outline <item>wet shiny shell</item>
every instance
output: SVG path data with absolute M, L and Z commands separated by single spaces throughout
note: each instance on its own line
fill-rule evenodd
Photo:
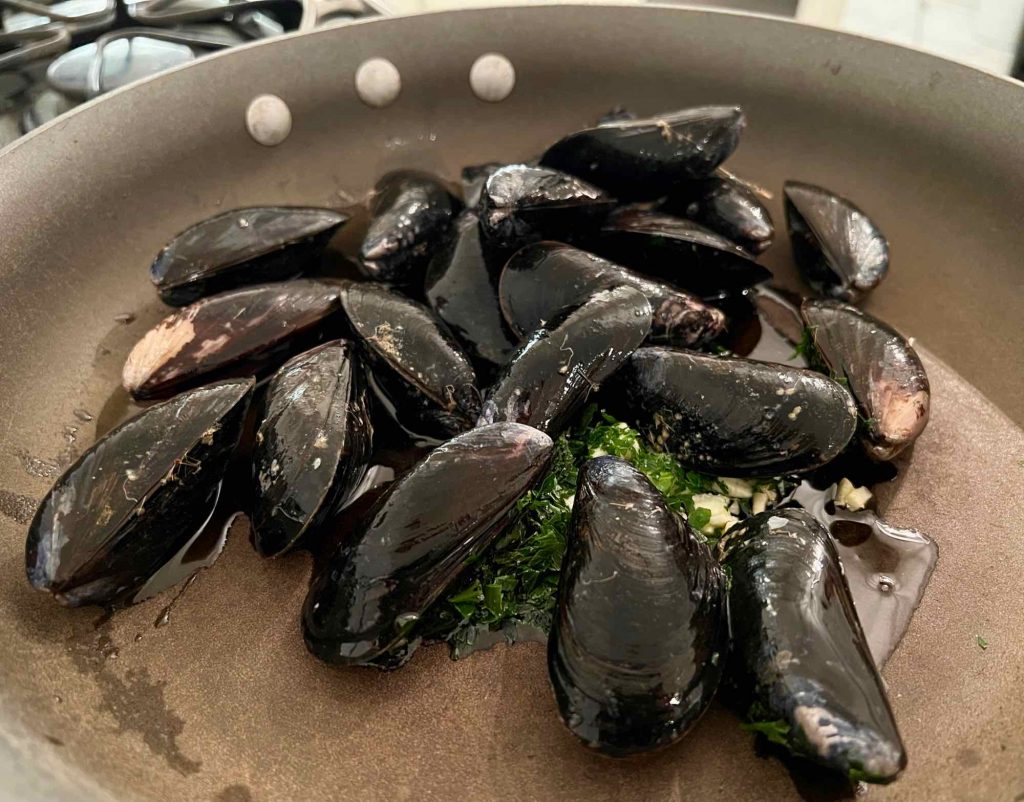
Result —
M 873 221 L 847 199 L 814 185 L 790 181 L 785 184 L 785 209 L 794 258 L 806 282 L 818 295 L 855 302 L 872 289 L 885 277 L 889 266 L 889 247 L 886 239 Z
M 385 176 L 378 182 L 369 226 L 359 252 L 359 263 L 364 274 L 375 280 L 407 285 L 419 282 L 435 247 L 446 234 L 457 209 L 457 203 L 440 182 L 426 174 L 408 171 L 399 171 Z
M 223 293 L 200 300 L 171 314 L 147 333 L 130 352 L 122 372 L 122 384 L 136 399 L 166 396 L 199 382 L 227 375 L 242 375 L 263 372 L 280 364 L 294 348 L 300 350 L 322 335 L 330 318 L 340 310 L 337 287 L 324 282 L 303 279 L 286 283 L 267 284 Z
M 791 750 L 857 780 L 886 783 L 896 778 L 906 764 L 906 756 L 885 692 L 861 628 L 835 547 L 827 531 L 810 514 L 798 509 L 780 509 L 760 514 L 729 530 L 718 545 L 719 557 L 730 574 L 729 605 L 731 616 L 732 649 L 726 677 L 733 690 L 730 696 L 763 721 L 780 721 L 789 728 L 785 738 Z
M 650 331 L 651 319 L 650 304 L 641 292 L 629 287 L 598 291 L 586 302 L 559 321 L 553 321 L 551 329 L 538 329 L 512 357 L 488 392 L 480 422 L 513 421 L 531 425 L 554 436 L 561 431 L 586 400 L 590 392 L 615 371 L 644 340 Z
M 771 476 L 808 471 L 825 464 L 839 454 L 853 436 L 856 425 L 856 409 L 848 391 L 835 382 L 813 371 L 738 358 L 713 357 L 669 348 L 649 347 L 636 350 L 616 378 L 627 420 L 632 421 L 652 446 L 675 455 L 684 465 L 705 472 L 728 476 Z
M 775 232 L 773 221 L 768 210 L 752 191 L 737 181 L 716 177 L 711 177 L 700 181 L 684 182 L 676 185 L 668 199 L 661 206 L 665 211 L 691 219 L 734 242 L 754 254 L 760 254 L 772 244 Z
M 149 408 L 99 439 L 55 484 L 41 503 L 31 524 L 26 543 L 26 572 L 32 586 L 51 592 L 63 605 L 106 604 L 128 599 L 205 524 L 216 502 L 224 470 L 238 442 L 254 385 L 253 379 L 241 379 L 206 385 Z
M 484 188 L 489 177 L 495 172 L 505 166 L 504 163 L 490 162 L 485 164 L 467 166 L 462 169 L 460 175 L 464 203 L 467 209 L 476 209 L 480 202 Z
M 158 255 L 150 270 L 152 280 L 164 302 L 174 306 L 186 305 L 202 297 L 241 286 L 291 278 L 311 267 L 324 247 L 349 216 L 328 209 L 293 207 L 253 207 L 226 212 L 196 224 L 177 235 Z
M 503 364 L 518 342 L 508 328 L 499 308 L 496 271 L 488 264 L 482 244 L 477 215 L 466 210 L 456 221 L 445 243 L 436 252 L 427 271 L 425 291 L 428 302 L 435 313 L 451 330 L 470 356 L 496 366 Z
M 733 293 L 771 279 L 771 272 L 755 262 L 753 256 L 734 243 L 692 221 L 662 213 L 623 208 L 609 218 L 598 237 L 591 241 L 592 250 L 607 258 L 690 291 L 704 298 L 714 298 L 726 293 Z
M 333 341 L 293 358 L 275 374 L 267 389 L 266 412 L 258 430 L 253 455 L 253 477 L 252 540 L 257 551 L 265 557 L 282 553 L 308 532 L 312 534 L 323 520 L 345 502 L 366 471 L 372 435 L 364 377 L 352 342 Z
M 508 165 L 496 171 L 487 180 L 480 202 L 480 221 L 489 247 L 500 250 L 513 249 L 540 239 L 564 239 L 582 236 L 598 229 L 615 202 L 607 193 L 573 176 L 548 168 L 523 165 Z
M 865 444 L 871 456 L 884 460 L 892 459 L 917 438 L 927 425 L 930 405 L 930 387 L 923 364 L 914 349 L 904 337 L 883 322 L 847 304 L 835 301 L 809 301 L 804 301 L 801 312 L 809 328 L 816 353 L 832 374 L 843 378 L 861 410 Z
M 552 242 L 541 242 L 524 247 L 509 260 L 502 273 L 499 284 L 499 297 L 504 317 L 518 336 L 523 337 L 581 303 L 597 290 L 629 285 L 646 296 L 653 311 L 652 327 L 647 341 L 687 347 L 701 346 L 722 334 L 726 324 L 725 314 L 692 295 L 571 246 Z
M 724 576 L 706 545 L 668 505 L 659 491 L 632 465 L 611 456 L 588 461 L 580 473 L 560 583 L 558 611 L 550 634 L 548 652 L 549 673 L 563 721 L 587 746 L 617 757 L 664 747 L 684 736 L 711 702 L 720 678 L 728 639 Z
M 681 110 L 641 119 L 616 119 L 569 135 L 550 147 L 541 159 L 541 164 L 575 175 L 605 189 L 620 199 L 642 200 L 655 199 L 667 194 L 679 181 L 708 177 L 735 150 L 745 123 L 743 112 L 737 107 L 707 106 Z
M 411 433 L 443 439 L 472 427 L 479 413 L 479 397 L 474 370 L 468 358 L 442 323 L 435 318 L 427 307 L 379 284 L 371 283 L 349 283 L 341 289 L 341 301 L 353 332 L 362 341 L 371 370 L 370 381 L 374 391 L 400 424 Z
M 324 661 L 343 664 L 366 663 L 415 636 L 415 621 L 458 575 L 470 557 L 481 553 L 509 524 L 517 501 L 545 472 L 553 445 L 550 437 L 534 429 L 509 422 L 470 430 L 441 445 L 386 490 L 361 529 L 343 542 L 312 581 L 302 616 L 306 643 L 311 652 Z

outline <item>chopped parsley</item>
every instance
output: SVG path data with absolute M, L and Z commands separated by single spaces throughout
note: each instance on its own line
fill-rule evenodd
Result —
M 789 744 L 788 736 L 790 731 L 790 727 L 785 721 L 778 719 L 779 720 L 748 722 L 740 724 L 741 728 L 745 731 L 762 735 L 769 741 L 788 748 Z
M 988 647 L 988 641 L 982 635 L 977 635 L 976 638 L 977 645 L 983 650 L 986 650 Z

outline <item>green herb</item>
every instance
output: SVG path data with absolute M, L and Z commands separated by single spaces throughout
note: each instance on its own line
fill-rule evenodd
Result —
M 816 357 L 816 351 L 814 347 L 813 327 L 805 327 L 802 331 L 801 339 L 795 346 L 790 358 L 793 359 L 800 357 L 810 363 L 814 361 Z
M 988 647 L 988 642 L 982 635 L 977 635 L 976 638 L 977 645 L 983 650 L 986 650 Z
M 745 723 L 741 723 L 741 728 L 745 731 L 764 735 L 768 741 L 784 746 L 789 747 L 789 742 L 788 737 L 790 730 L 789 725 L 784 721 L 780 719 L 771 721 L 761 721 Z

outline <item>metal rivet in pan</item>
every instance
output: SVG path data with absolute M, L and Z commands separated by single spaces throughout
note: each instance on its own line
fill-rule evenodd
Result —
M 508 97 L 514 89 L 516 79 L 514 66 L 508 58 L 498 53 L 488 53 L 477 58 L 471 68 L 469 77 L 471 88 L 479 99 L 489 102 L 499 102 Z
M 292 126 L 292 117 L 289 107 L 281 98 L 274 95 L 265 94 L 256 97 L 250 102 L 245 115 L 246 126 L 249 133 L 256 142 L 265 146 L 275 146 L 281 144 L 290 134 Z
M 401 92 L 401 77 L 399 71 L 392 62 L 383 58 L 372 58 L 363 62 L 358 68 L 355 75 L 355 88 L 360 99 L 369 106 L 379 108 L 389 105 L 395 101 Z

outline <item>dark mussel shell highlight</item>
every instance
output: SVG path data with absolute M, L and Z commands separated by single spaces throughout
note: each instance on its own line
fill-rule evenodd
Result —
M 860 408 L 863 421 L 865 446 L 872 456 L 881 460 L 893 459 L 919 436 L 928 422 L 930 403 L 930 387 L 924 367 L 917 353 L 905 338 L 883 322 L 849 305 L 842 302 L 806 300 L 800 309 L 808 327 L 816 355 L 832 375 L 843 378 Z
M 639 119 L 614 119 L 569 135 L 550 147 L 542 157 L 541 164 L 578 176 L 622 199 L 651 200 L 665 195 L 679 182 L 707 177 L 736 150 L 746 117 L 738 107 L 707 106 L 686 109 Z
M 883 784 L 894 780 L 906 765 L 905 751 L 879 675 L 860 624 L 834 543 L 825 528 L 808 513 L 797 509 L 779 509 L 762 513 L 730 529 L 718 544 L 719 558 L 730 576 L 731 652 L 725 681 L 732 687 L 731 699 L 746 707 L 748 717 L 757 722 L 775 722 L 774 729 L 792 751 L 855 779 Z
M 357 664 L 369 662 L 415 637 L 416 623 L 432 602 L 440 596 L 473 556 L 481 553 L 510 523 L 518 500 L 545 473 L 552 449 L 552 439 L 536 429 L 513 423 L 500 423 L 466 432 L 441 445 L 385 491 L 362 528 L 343 542 L 312 581 L 302 617 L 306 644 L 314 655 L 330 663 Z
M 339 312 L 337 287 L 324 282 L 304 279 L 285 283 L 266 284 L 227 292 L 204 298 L 171 314 L 144 335 L 129 354 L 122 371 L 123 386 L 136 398 L 165 397 L 189 386 L 223 376 L 259 373 L 276 366 L 291 353 L 321 336 L 329 318 Z
M 785 211 L 795 261 L 806 282 L 820 296 L 855 302 L 873 289 L 887 275 L 889 264 L 889 248 L 887 240 L 872 220 L 850 201 L 819 186 L 792 181 L 785 183 Z
M 158 255 L 150 270 L 152 280 L 164 302 L 173 306 L 187 305 L 203 297 L 242 286 L 292 278 L 312 267 L 329 240 L 348 219 L 347 215 L 328 209 L 301 207 L 252 207 L 225 212 L 196 224 L 177 235 Z
M 612 756 L 623 756 L 669 745 L 687 733 L 711 702 L 719 681 L 727 645 L 725 578 L 704 541 L 669 507 L 660 492 L 628 462 L 612 457 L 601 457 L 587 462 L 580 472 L 559 589 L 559 602 L 548 644 L 549 674 L 563 721 L 586 745 Z
M 706 179 L 678 184 L 660 208 L 670 213 L 688 218 L 721 235 L 753 254 L 759 254 L 768 249 L 774 240 L 775 230 L 770 213 L 754 192 L 738 181 L 717 177 L 711 177 Z
M 26 568 L 29 581 L 35 588 L 50 592 L 64 605 L 107 604 L 125 601 L 198 532 L 212 513 L 226 466 L 239 440 L 254 385 L 253 379 L 236 379 L 193 389 L 147 409 L 101 438 L 60 477 L 41 503 L 30 526 L 26 544 Z
M 267 389 L 266 411 L 256 435 L 253 458 L 252 542 L 262 556 L 273 556 L 285 551 L 347 501 L 366 470 L 372 438 L 367 396 L 361 367 L 353 343 L 334 340 L 289 360 L 273 377 Z
M 834 459 L 853 437 L 857 420 L 856 409 L 849 393 L 837 383 L 813 371 L 739 358 L 716 357 L 661 347 L 638 348 L 616 377 L 625 419 L 633 423 L 653 447 L 671 453 L 685 465 L 701 471 L 728 476 L 766 477 L 812 470 Z
M 649 342 L 688 347 L 699 347 L 720 336 L 726 328 L 726 317 L 721 311 L 704 303 L 696 297 L 669 285 L 568 245 L 552 242 L 542 242 L 526 246 L 514 254 L 502 272 L 499 284 L 499 297 L 503 314 L 514 332 L 522 337 L 558 318 L 567 310 L 579 305 L 596 291 L 627 285 L 645 294 L 651 306 L 653 315 Z

